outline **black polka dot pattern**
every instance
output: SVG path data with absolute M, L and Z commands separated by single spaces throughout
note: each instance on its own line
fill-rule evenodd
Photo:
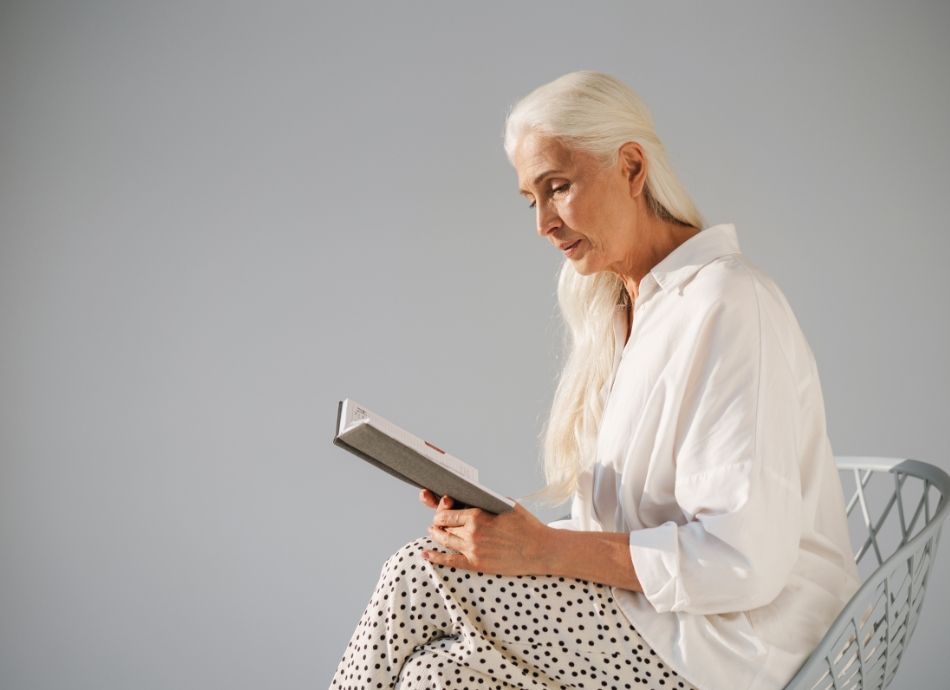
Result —
M 361 619 L 333 679 L 331 690 L 399 687 L 403 690 L 490 688 L 583 688 L 593 690 L 695 690 L 652 651 L 615 605 L 609 587 L 575 579 L 546 576 L 496 576 L 432 564 L 421 557 L 422 550 L 445 550 L 427 537 L 408 544 L 386 562 L 371 601 Z

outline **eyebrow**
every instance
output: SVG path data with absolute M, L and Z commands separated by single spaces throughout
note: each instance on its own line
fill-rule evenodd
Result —
M 538 175 L 533 181 L 533 185 L 537 185 L 546 177 L 552 174 L 558 174 L 562 172 L 556 169 L 550 169 Z M 529 193 L 526 190 L 522 189 L 518 191 L 523 195 Z

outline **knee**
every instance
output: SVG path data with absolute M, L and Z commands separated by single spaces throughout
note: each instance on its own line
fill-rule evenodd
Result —
M 412 541 L 405 545 L 392 555 L 386 562 L 383 568 L 383 574 L 393 571 L 400 572 L 404 570 L 412 570 L 420 568 L 429 563 L 422 556 L 422 552 L 426 550 L 433 550 L 439 548 L 438 544 L 428 537 L 423 537 Z

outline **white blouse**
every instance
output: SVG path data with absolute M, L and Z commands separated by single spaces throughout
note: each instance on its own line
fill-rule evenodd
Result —
M 572 519 L 551 525 L 571 530 L 629 532 L 632 560 L 644 593 L 613 588 L 615 600 L 639 633 L 674 670 L 701 690 L 776 690 L 788 684 L 860 583 L 849 542 L 843 494 L 827 435 L 823 401 L 814 357 L 783 294 L 765 273 L 740 254 L 733 225 L 706 228 L 676 249 L 641 280 L 630 337 L 624 346 L 625 318 L 617 321 L 618 346 L 613 373 L 604 390 L 605 406 L 593 467 L 582 474 L 572 507 Z

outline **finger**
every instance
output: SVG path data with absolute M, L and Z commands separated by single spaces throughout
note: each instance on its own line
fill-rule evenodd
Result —
M 430 537 L 432 539 L 439 544 L 443 546 L 446 546 L 445 542 L 447 538 L 448 534 L 444 531 L 435 527 L 430 525 L 427 529 Z
M 465 544 L 464 540 L 452 533 L 438 528 L 434 526 L 429 526 L 428 530 L 430 538 L 434 540 L 445 547 L 458 551 L 462 550 Z
M 426 550 L 421 554 L 424 559 L 436 565 L 474 570 L 472 565 L 462 554 L 453 554 L 432 550 Z
M 440 527 L 457 527 L 465 525 L 469 518 L 467 514 L 470 511 L 446 510 L 438 510 L 433 518 L 433 525 Z
M 451 510 L 455 504 L 453 499 L 449 495 L 444 495 L 439 502 L 438 506 L 438 510 Z
M 420 492 L 419 499 L 423 504 L 430 508 L 436 508 L 439 506 L 439 502 L 436 499 L 434 494 L 430 490 L 426 489 L 422 489 Z

